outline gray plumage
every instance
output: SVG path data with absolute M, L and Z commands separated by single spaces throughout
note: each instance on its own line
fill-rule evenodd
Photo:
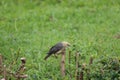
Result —
M 62 50 L 68 46 L 71 45 L 67 42 L 60 42 L 50 48 L 49 52 L 48 52 L 46 57 L 43 59 L 45 60 L 50 56 L 53 54 L 55 54 L 59 52 L 61 52 L 61 50 Z

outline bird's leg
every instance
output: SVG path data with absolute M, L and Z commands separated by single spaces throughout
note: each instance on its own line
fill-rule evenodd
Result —
M 55 58 L 58 58 L 56 54 L 54 54 Z

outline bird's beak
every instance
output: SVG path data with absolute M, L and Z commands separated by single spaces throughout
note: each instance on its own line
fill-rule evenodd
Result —
M 71 46 L 69 43 L 68 46 Z

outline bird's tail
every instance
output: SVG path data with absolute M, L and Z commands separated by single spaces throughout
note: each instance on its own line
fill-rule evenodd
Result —
M 44 60 L 48 60 L 46 59 L 52 54 L 47 54 L 47 55 L 44 59 Z

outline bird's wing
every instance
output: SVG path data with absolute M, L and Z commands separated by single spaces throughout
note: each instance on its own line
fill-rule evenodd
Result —
M 49 50 L 49 54 L 55 53 L 62 49 L 63 48 L 63 44 L 61 43 L 59 43 L 54 46 Z

